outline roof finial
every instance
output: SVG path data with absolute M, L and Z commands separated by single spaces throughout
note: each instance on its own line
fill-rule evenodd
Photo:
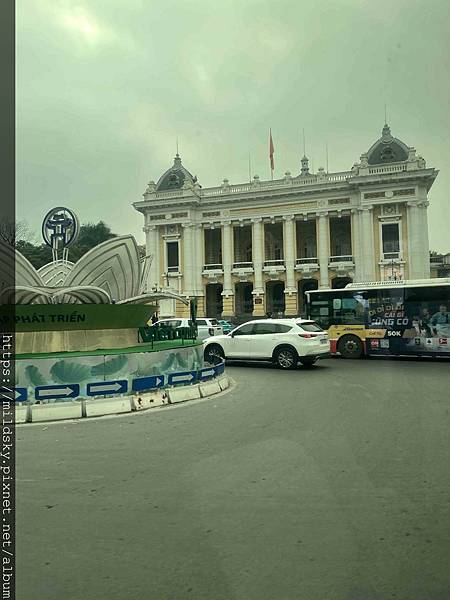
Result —
M 179 154 L 179 148 L 178 135 L 176 138 L 176 155 L 178 158 Z
M 305 131 L 303 127 L 303 146 L 304 156 L 306 156 L 305 143 Z
M 387 106 L 385 102 L 384 109 L 384 115 L 385 125 L 387 125 Z

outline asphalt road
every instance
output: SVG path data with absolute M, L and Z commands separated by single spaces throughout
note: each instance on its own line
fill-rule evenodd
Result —
M 362 360 L 327 359 L 312 369 L 281 372 L 269 366 L 229 366 L 228 372 L 236 382 L 234 390 L 208 400 L 121 417 L 86 422 L 19 427 L 18 431 L 17 483 L 18 503 L 18 600 L 400 600 L 447 600 L 450 596 L 450 484 L 449 406 L 450 363 L 409 360 Z

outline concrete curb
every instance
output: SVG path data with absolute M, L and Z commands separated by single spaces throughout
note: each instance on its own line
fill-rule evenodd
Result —
M 64 402 L 62 403 L 54 403 L 46 405 L 42 404 L 35 404 L 30 406 L 29 415 L 30 421 L 35 422 L 82 418 L 82 402 Z
M 169 404 L 169 400 L 166 393 L 162 391 L 156 391 L 143 394 L 138 394 L 131 397 L 131 403 L 133 411 L 140 411 Z
M 227 375 L 223 374 L 218 377 L 198 384 L 181 386 L 149 392 L 132 396 L 122 396 L 110 398 L 102 398 L 87 400 L 46 404 L 23 405 L 17 404 L 15 410 L 15 423 L 31 423 L 90 418 L 134 412 L 141 412 L 157 407 L 210 397 L 227 389 L 230 385 L 230 381 Z
M 26 423 L 29 419 L 30 406 L 28 405 L 22 405 L 20 404 L 15 406 L 15 423 Z
M 111 414 L 118 414 L 132 411 L 131 397 L 118 397 L 116 398 L 105 399 L 87 400 L 83 400 L 84 414 L 87 418 L 97 416 L 101 416 Z
M 199 388 L 200 394 L 202 398 L 211 395 L 213 395 L 220 392 L 221 388 L 219 382 L 215 380 L 212 380 L 201 384 L 199 384 Z
M 184 386 L 172 388 L 168 390 L 168 396 L 171 403 L 184 402 L 184 401 L 196 399 L 200 398 L 200 393 L 198 385 L 193 385 L 189 386 Z

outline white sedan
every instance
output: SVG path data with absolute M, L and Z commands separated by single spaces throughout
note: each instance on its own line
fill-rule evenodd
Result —
M 330 354 L 330 345 L 327 333 L 320 328 L 314 321 L 299 319 L 264 319 L 250 321 L 236 328 L 227 335 L 221 335 L 208 338 L 204 341 L 204 357 L 206 361 L 213 364 L 223 360 L 260 360 L 271 361 L 282 369 L 291 369 L 296 367 L 299 362 L 305 366 L 311 366 L 319 359 Z

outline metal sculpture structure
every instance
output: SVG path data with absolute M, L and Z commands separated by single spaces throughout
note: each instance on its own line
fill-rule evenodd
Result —
M 59 250 L 62 250 L 62 261 L 67 261 L 68 257 L 69 247 L 74 244 L 78 237 L 79 233 L 79 222 L 75 213 L 71 210 L 65 207 L 57 207 L 52 209 L 45 215 L 42 226 L 42 232 L 43 238 L 46 244 L 51 247 L 53 262 L 57 262 Z
M 141 259 L 136 241 L 132 235 L 112 238 L 91 249 L 76 264 L 62 260 L 51 262 L 37 270 L 20 252 L 8 245 L 0 242 L 0 254 L 5 257 L 4 265 L 6 269 L 15 265 L 15 274 L 4 273 L 5 277 L 0 280 L 0 304 L 14 304 L 19 305 L 42 304 L 145 304 L 167 298 L 176 299 L 188 305 L 187 299 L 169 291 L 147 292 L 147 273 L 152 256 Z M 15 286 L 6 286 L 5 282 L 15 279 Z

